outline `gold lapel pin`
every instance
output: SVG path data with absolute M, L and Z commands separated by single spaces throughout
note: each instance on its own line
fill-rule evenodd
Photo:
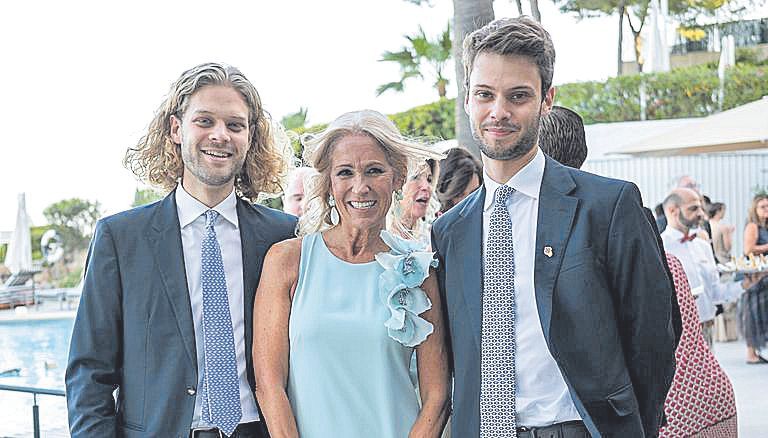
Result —
M 552 257 L 553 255 L 553 248 L 550 246 L 545 246 L 543 250 L 544 255 L 548 257 Z

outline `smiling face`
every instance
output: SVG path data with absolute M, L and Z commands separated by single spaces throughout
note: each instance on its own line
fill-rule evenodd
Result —
M 389 163 L 383 149 L 372 137 L 362 134 L 351 134 L 338 140 L 331 153 L 330 177 L 331 191 L 336 203 L 342 225 L 360 229 L 385 228 L 386 216 L 392 201 L 392 194 L 396 187 L 396 177 L 394 169 Z
M 403 189 L 403 198 L 400 202 L 403 212 L 403 217 L 408 218 L 413 221 L 424 218 L 427 212 L 429 206 L 429 202 L 433 194 L 433 177 L 431 169 L 427 164 L 423 169 L 404 184 Z
M 547 113 L 551 107 L 554 96 L 554 89 L 550 88 L 542 102 L 541 89 L 541 80 L 537 66 L 529 57 L 514 55 L 502 55 L 484 52 L 477 56 L 469 78 L 469 90 L 465 102 L 465 109 L 469 117 L 474 137 L 479 141 L 482 154 L 493 160 L 514 160 L 534 153 L 538 137 L 540 115 Z
M 172 114 L 170 136 L 174 143 L 180 145 L 184 167 L 182 182 L 185 189 L 194 196 L 201 191 L 214 190 L 231 192 L 235 177 L 242 168 L 249 145 L 249 133 L 248 108 L 245 101 L 238 91 L 228 86 L 213 85 L 200 88 L 189 99 L 188 106 L 180 118 Z

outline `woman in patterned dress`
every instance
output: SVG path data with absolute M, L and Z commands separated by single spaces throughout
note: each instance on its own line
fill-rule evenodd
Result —
M 672 273 L 682 320 L 682 333 L 676 352 L 676 372 L 664 406 L 667 423 L 660 431 L 660 437 L 729 438 L 737 436 L 737 416 L 734 392 L 730 381 L 706 343 L 701 330 L 697 308 L 686 276 L 681 263 L 676 257 L 667 253 L 668 265 Z

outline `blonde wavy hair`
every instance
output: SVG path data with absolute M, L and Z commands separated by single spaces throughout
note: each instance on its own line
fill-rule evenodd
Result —
M 291 162 L 290 142 L 279 123 L 273 123 L 263 108 L 257 90 L 237 68 L 219 63 L 205 63 L 185 71 L 172 85 L 169 93 L 156 112 L 147 132 L 135 146 L 127 150 L 123 164 L 140 179 L 151 185 L 168 192 L 176 188 L 184 170 L 180 146 L 172 141 L 170 135 L 172 114 L 181 119 L 188 106 L 191 96 L 202 87 L 214 85 L 223 85 L 231 87 L 242 95 L 249 110 L 249 147 L 242 167 L 235 179 L 235 187 L 240 197 L 255 202 L 261 193 L 276 194 L 282 192 L 282 187 Z
M 379 112 L 371 110 L 361 110 L 343 114 L 329 124 L 327 128 L 318 134 L 304 134 L 301 139 L 304 149 L 303 160 L 316 170 L 305 181 L 305 190 L 306 206 L 304 212 L 297 225 L 297 235 L 301 236 L 328 229 L 333 226 L 330 219 L 330 208 L 328 201 L 331 188 L 331 157 L 334 148 L 342 138 L 352 135 L 367 135 L 376 141 L 382 148 L 388 162 L 394 169 L 397 190 L 401 189 L 406 177 L 411 174 L 427 159 L 440 159 L 444 156 L 422 143 L 402 135 L 392 121 Z M 390 209 L 390 213 L 397 202 L 394 191 Z M 388 229 L 394 224 L 389 223 Z

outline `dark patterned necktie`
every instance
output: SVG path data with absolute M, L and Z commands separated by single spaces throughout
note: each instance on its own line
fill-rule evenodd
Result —
M 482 307 L 481 354 L 480 429 L 480 438 L 505 438 L 516 437 L 515 372 L 515 305 L 514 276 L 515 270 L 511 220 L 507 206 L 507 200 L 514 191 L 510 186 L 502 185 L 496 190 L 493 210 L 491 214 L 484 260 Z
M 226 281 L 220 246 L 215 232 L 214 225 L 219 214 L 212 209 L 205 212 L 206 223 L 202 249 L 201 279 L 203 302 L 204 371 L 202 417 L 204 421 L 217 427 L 228 436 L 232 435 L 242 416 L 233 331 Z

